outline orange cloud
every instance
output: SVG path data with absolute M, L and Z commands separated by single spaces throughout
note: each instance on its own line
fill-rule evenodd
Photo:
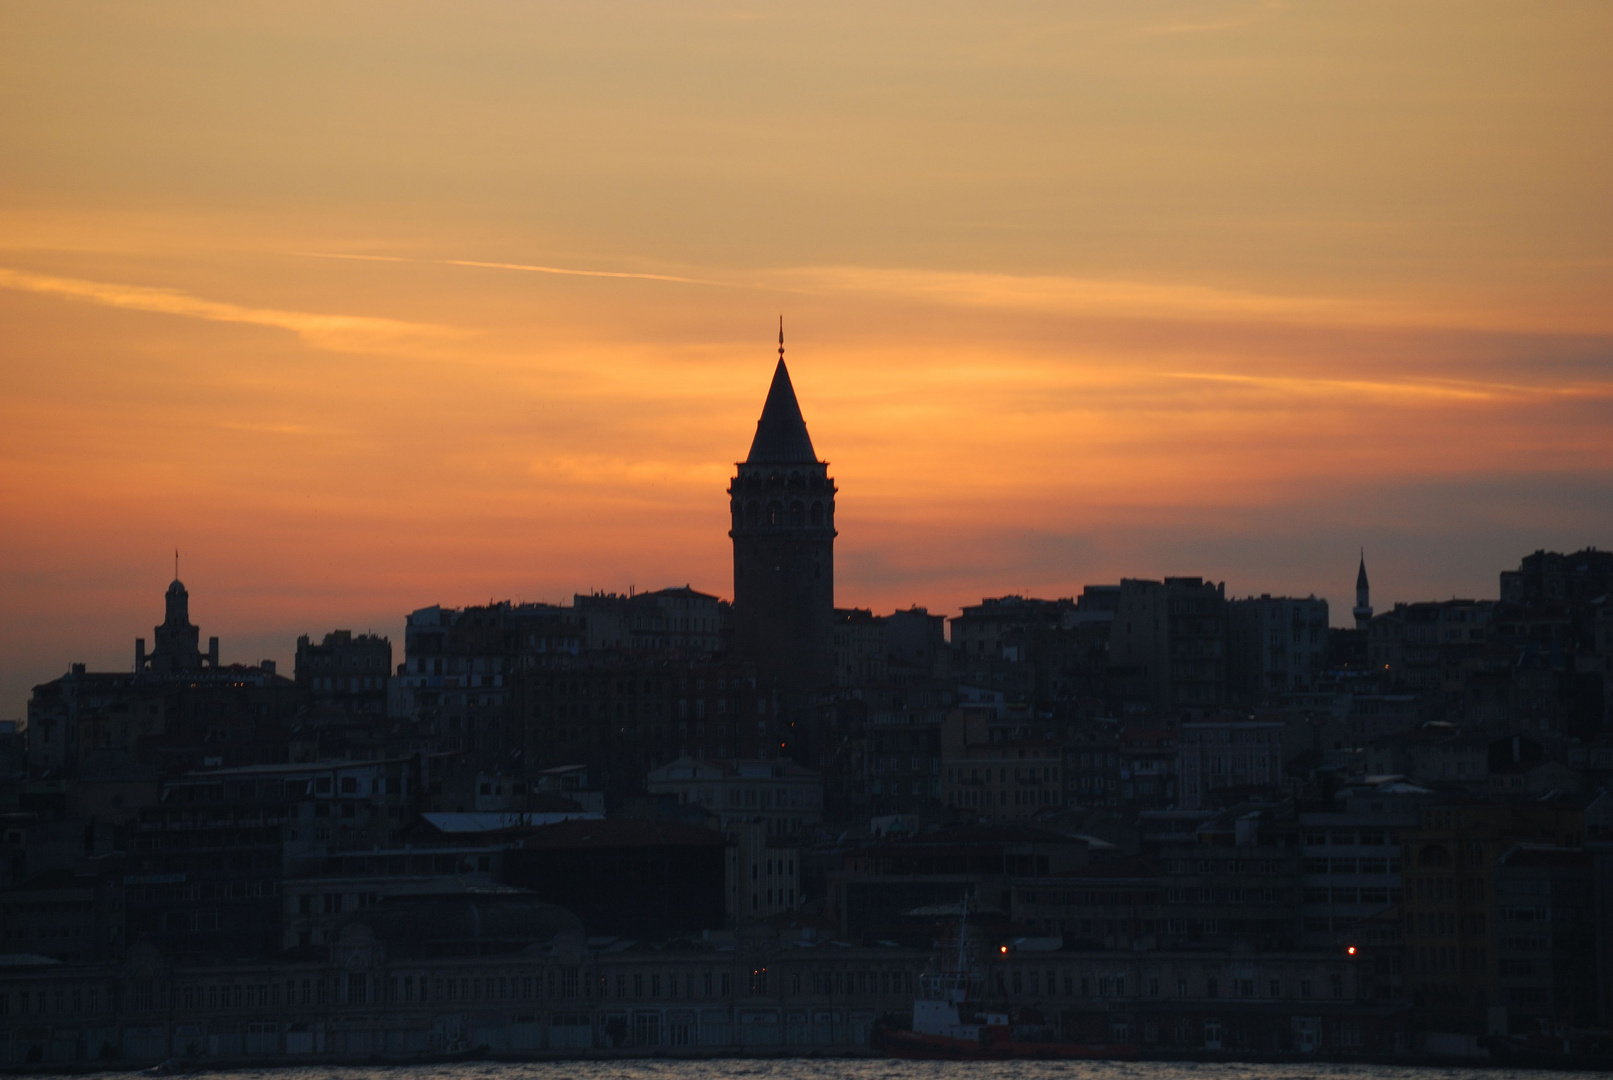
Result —
M 219 322 L 241 323 L 289 330 L 317 347 L 346 351 L 359 351 L 395 345 L 400 342 L 425 337 L 444 337 L 449 331 L 444 327 L 391 319 L 257 308 L 196 297 L 174 290 L 59 277 L 0 267 L 0 287 L 48 295 L 124 309 Z
M 1242 590 L 1347 591 L 1361 542 L 1387 598 L 1493 591 L 1495 570 L 1533 547 L 1607 545 L 1613 529 L 1613 261 L 1610 5 L 1555 7 L 1475 0 L 1457 21 L 1436 7 L 1184 0 L 1159 7 L 816 3 L 736 19 L 726 12 L 543 5 L 456 8 L 398 0 L 391 19 L 343 6 L 15 6 L 0 42 L 0 378 L 0 719 L 73 658 L 126 667 L 129 639 L 153 623 L 173 544 L 184 547 L 196 613 L 230 657 L 288 656 L 297 633 L 350 624 L 397 632 L 401 613 L 415 606 L 674 582 L 729 589 L 724 484 L 748 444 L 772 364 L 774 319 L 785 313 L 790 365 L 817 446 L 841 485 L 841 601 L 946 607 L 1008 588 L 1065 592 L 1124 573 L 1209 573 Z

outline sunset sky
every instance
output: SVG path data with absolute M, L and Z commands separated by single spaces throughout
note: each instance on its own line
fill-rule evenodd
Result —
M 1059 597 L 1124 576 L 1205 575 L 1236 593 L 1318 593 L 1347 621 L 1357 550 L 1365 546 L 1376 602 L 1496 594 L 1496 575 L 1533 549 L 1613 545 L 1613 4 L 1595 3 L 536 3 L 0 3 L 0 720 L 23 715 L 29 688 L 78 662 L 120 671 L 159 618 L 176 544 L 202 636 L 220 635 L 224 661 L 291 660 L 296 635 L 340 627 L 388 633 L 401 660 L 403 615 L 413 608 L 686 584 L 727 597 L 732 589 L 724 487 L 755 430 L 783 313 L 791 371 L 816 447 L 840 485 L 837 603 L 943 611 L 1008 591 Z

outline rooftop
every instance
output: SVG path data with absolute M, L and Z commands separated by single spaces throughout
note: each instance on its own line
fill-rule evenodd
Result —
M 523 841 L 521 846 L 527 850 L 647 847 L 723 847 L 727 842 L 721 834 L 702 828 L 670 822 L 642 820 L 572 820 L 541 827 Z
M 751 447 L 746 460 L 746 464 L 817 464 L 816 456 L 782 354 L 777 365 Z

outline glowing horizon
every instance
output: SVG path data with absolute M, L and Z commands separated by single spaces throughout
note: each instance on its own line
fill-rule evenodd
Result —
M 1605 6 L 1425 8 L 1205 2 L 1123 11 L 1104 5 L 743 7 L 646 5 L 583 11 L 492 4 L 471 16 L 425 2 L 390 9 L 14 6 L 0 52 L 0 332 L 4 619 L 0 719 L 22 716 L 29 688 L 80 662 L 121 671 L 157 620 L 176 543 L 202 634 L 222 637 L 224 661 L 291 660 L 296 635 L 345 628 L 389 633 L 400 660 L 402 616 L 416 608 L 678 584 L 731 595 L 724 486 L 749 442 L 772 369 L 774 320 L 785 312 L 791 372 L 816 448 L 840 484 L 837 604 L 950 612 L 987 594 L 1075 595 L 1085 584 L 1182 574 L 1226 580 L 1229 594 L 1318 593 L 1346 623 L 1358 548 L 1365 545 L 1376 603 L 1497 593 L 1496 575 L 1533 549 L 1608 546 L 1613 527 L 1613 83 L 1599 52 L 1613 21 Z

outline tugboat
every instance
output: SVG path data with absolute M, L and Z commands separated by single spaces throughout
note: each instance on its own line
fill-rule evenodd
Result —
M 931 968 L 919 978 L 919 996 L 915 999 L 910 1024 L 896 1014 L 881 1020 L 872 1033 L 871 1048 L 889 1056 L 910 1059 L 979 1060 L 1036 1059 L 1136 1059 L 1137 1047 L 1127 1043 L 1092 1044 L 1061 1041 L 1054 1026 L 1032 1009 L 987 1008 L 978 1002 L 984 981 L 976 970 L 967 935 L 967 900 L 961 907 L 955 956 L 944 949 Z

